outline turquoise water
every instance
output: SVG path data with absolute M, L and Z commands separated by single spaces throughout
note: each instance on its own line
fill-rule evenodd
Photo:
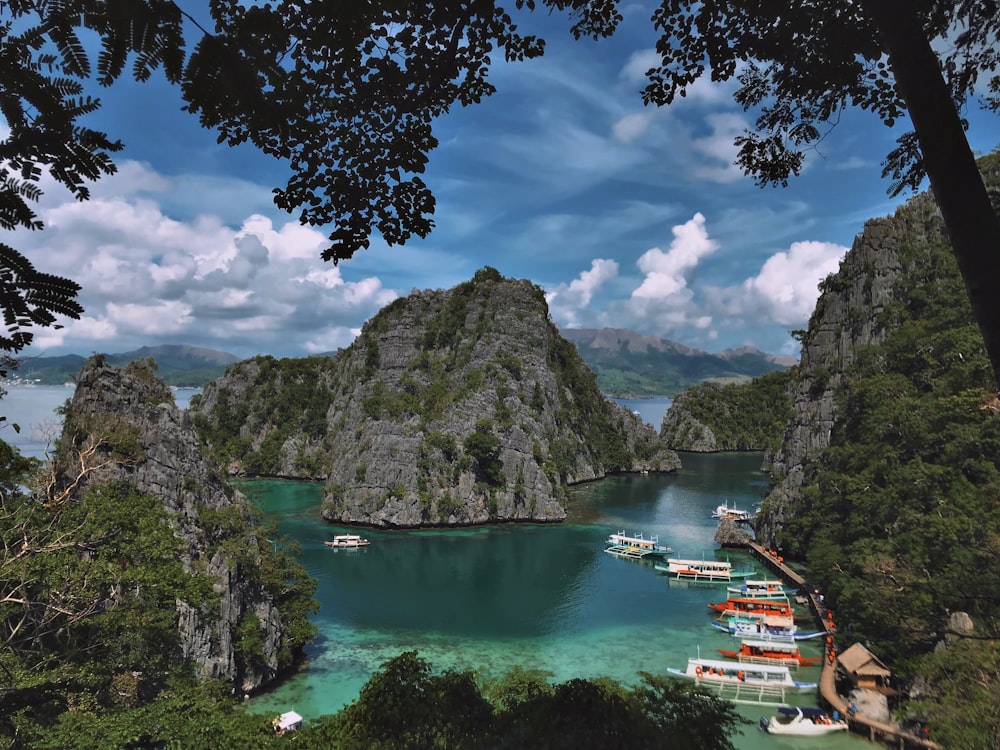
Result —
M 606 675 L 631 684 L 639 671 L 663 673 L 667 667 L 683 667 L 690 656 L 716 656 L 715 649 L 731 647 L 733 640 L 709 626 L 708 603 L 725 597 L 724 585 L 672 583 L 649 564 L 616 558 L 603 552 L 607 535 L 617 529 L 657 536 L 683 557 L 727 557 L 713 542 L 716 525 L 709 514 L 724 500 L 745 509 L 760 500 L 768 485 L 757 454 L 683 455 L 684 468 L 673 476 L 617 477 L 575 488 L 571 522 L 557 525 L 502 525 L 467 530 L 363 531 L 372 546 L 352 551 L 326 548 L 322 541 L 349 529 L 324 523 L 318 515 L 320 485 L 275 481 L 256 481 L 242 484 L 285 532 L 301 542 L 303 564 L 317 580 L 321 609 L 315 617 L 321 636 L 308 648 L 308 664 L 278 687 L 250 702 L 253 710 L 270 713 L 293 709 L 308 718 L 334 712 L 354 699 L 370 676 L 382 663 L 406 650 L 416 650 L 437 669 L 472 669 L 486 676 L 498 676 L 515 665 L 548 670 L 556 681 Z M 734 740 L 740 749 L 777 748 L 857 748 L 865 741 L 845 736 L 818 739 L 773 737 L 757 731 L 756 720 L 771 709 L 745 705 L 739 711 L 756 723 Z M 819 669 L 798 670 L 799 680 L 818 680 Z M 728 554 L 737 567 L 754 564 L 746 555 Z M 812 694 L 790 697 L 790 702 L 813 705 Z M 819 656 L 819 643 L 806 642 L 802 651 Z
M 724 500 L 746 509 L 762 497 L 768 485 L 757 454 L 683 455 L 684 468 L 673 476 L 614 478 L 576 488 L 572 522 L 551 526 L 499 526 L 465 531 L 363 532 L 373 544 L 362 550 L 332 550 L 321 543 L 345 528 L 326 525 L 319 516 L 320 485 L 291 482 L 252 482 L 246 484 L 284 532 L 301 541 L 303 564 L 317 580 L 321 609 L 315 618 L 321 634 L 308 649 L 308 664 L 274 690 L 251 701 L 251 708 L 267 713 L 294 708 L 307 718 L 332 713 L 355 698 L 367 679 L 384 661 L 413 648 L 437 668 L 475 669 L 487 675 L 502 674 L 516 664 L 549 670 L 555 680 L 606 675 L 631 683 L 639 670 L 661 673 L 668 667 L 683 667 L 688 657 L 731 645 L 731 639 L 708 626 L 707 603 L 725 596 L 722 585 L 676 585 L 646 565 L 604 554 L 604 539 L 614 530 L 655 534 L 682 556 L 714 555 L 712 510 Z M 29 455 L 43 457 L 61 421 L 54 410 L 73 394 L 69 387 L 12 387 L 0 404 L 0 413 L 9 418 L 0 436 Z M 873 745 L 853 737 L 779 739 L 757 731 L 754 724 L 733 741 L 742 750 L 859 750 Z M 626 403 L 658 428 L 669 399 L 650 399 Z M 750 706 L 739 710 L 754 722 L 769 709 Z M 183 409 L 192 392 L 178 391 L 175 398 Z M 8 423 L 19 422 L 22 431 L 16 434 Z M 811 696 L 799 696 L 795 702 L 810 703 Z M 735 564 L 748 558 L 732 555 Z

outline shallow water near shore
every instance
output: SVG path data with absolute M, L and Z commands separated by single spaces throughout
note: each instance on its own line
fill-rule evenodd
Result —
M 271 691 L 249 701 L 252 710 L 272 714 L 293 708 L 307 719 L 335 712 L 355 698 L 363 685 L 384 662 L 404 651 L 415 650 L 436 669 L 470 669 L 489 677 L 500 676 L 515 665 L 546 670 L 556 682 L 578 677 L 609 676 L 632 685 L 641 670 L 661 675 L 669 667 L 683 668 L 689 656 L 717 656 L 716 649 L 731 647 L 734 640 L 710 627 L 707 603 L 726 597 L 724 584 L 677 584 L 646 563 L 616 558 L 603 552 L 608 533 L 623 530 L 657 536 L 681 557 L 728 557 L 713 541 L 717 523 L 709 515 L 722 501 L 747 509 L 760 500 L 767 488 L 759 454 L 681 455 L 685 467 L 673 475 L 615 477 L 575 488 L 571 521 L 556 525 L 500 525 L 463 530 L 361 531 L 372 542 L 368 548 L 350 550 L 325 548 L 322 541 L 350 529 L 325 524 L 319 516 L 320 484 L 257 480 L 240 484 L 288 536 L 302 544 L 301 560 L 317 583 L 321 608 L 314 619 L 321 634 L 307 650 L 308 664 Z M 796 750 L 856 748 L 870 744 L 856 737 L 778 738 L 757 730 L 758 717 L 775 713 L 771 707 L 739 706 L 740 713 L 753 721 L 733 742 L 741 750 L 780 748 Z M 743 553 L 727 553 L 736 568 L 755 564 Z M 814 695 L 788 695 L 790 703 L 815 705 Z M 797 670 L 799 680 L 818 680 L 819 669 Z M 806 654 L 820 655 L 819 641 L 800 644 Z

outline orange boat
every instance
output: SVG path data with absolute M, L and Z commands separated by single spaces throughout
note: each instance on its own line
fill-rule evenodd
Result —
M 760 600 L 749 598 L 730 598 L 724 601 L 711 603 L 707 606 L 713 610 L 719 612 L 758 613 L 764 615 L 787 616 L 793 616 L 791 604 L 786 601 L 774 600 Z
M 708 603 L 709 609 L 726 614 L 754 614 L 764 616 L 773 616 L 792 617 L 799 621 L 807 620 L 810 618 L 797 615 L 793 612 L 792 606 L 788 601 L 772 600 L 760 600 L 748 598 L 730 598 L 724 601 Z
M 718 649 L 719 653 L 729 658 L 736 659 L 742 663 L 783 664 L 793 663 L 803 667 L 816 666 L 822 661 L 822 657 L 809 657 L 802 655 L 796 644 L 770 641 L 743 641 L 738 651 Z

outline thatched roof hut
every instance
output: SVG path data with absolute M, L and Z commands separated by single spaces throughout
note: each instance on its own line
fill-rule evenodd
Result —
M 893 693 L 897 692 L 890 686 L 892 672 L 879 658 L 860 643 L 856 643 L 837 656 L 838 668 L 848 676 L 856 687 L 886 693 Z

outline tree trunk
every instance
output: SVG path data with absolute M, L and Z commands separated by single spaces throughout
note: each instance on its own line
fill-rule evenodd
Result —
M 863 0 L 863 8 L 877 28 L 895 78 L 897 90 L 905 102 L 919 143 L 931 188 L 942 213 L 967 290 L 974 317 L 982 333 L 996 382 L 1000 384 L 1000 220 L 993 208 L 939 63 L 910 0 Z

